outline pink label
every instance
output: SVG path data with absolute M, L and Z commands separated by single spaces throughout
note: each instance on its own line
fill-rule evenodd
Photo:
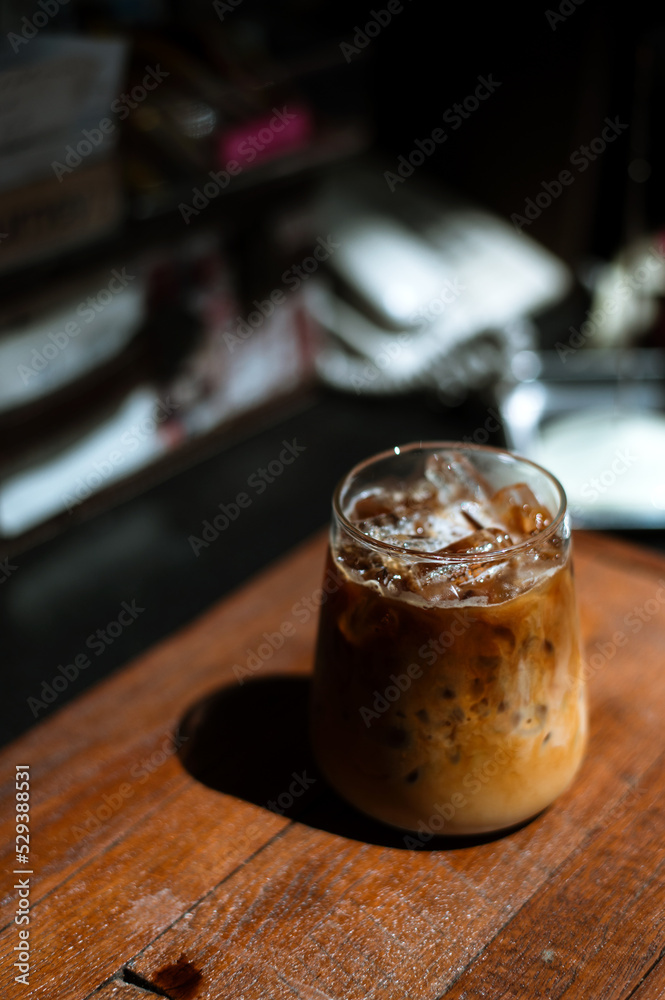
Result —
M 252 120 L 222 135 L 219 140 L 218 151 L 220 165 L 224 167 L 232 160 L 236 160 L 242 169 L 253 163 L 261 162 L 305 145 L 312 131 L 312 119 L 309 111 L 301 107 L 284 105 L 273 109 L 271 114 Z

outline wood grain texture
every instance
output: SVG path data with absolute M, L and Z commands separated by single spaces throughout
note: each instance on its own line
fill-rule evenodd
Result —
M 115 980 L 109 983 L 106 983 L 96 990 L 90 995 L 89 1000 L 150 1000 L 150 994 L 143 989 L 135 985 L 131 985 L 121 981 Z
M 166 995 L 175 1000 L 206 1000 L 219 997 L 394 998 L 575 998 L 652 1000 L 664 996 L 665 892 L 664 740 L 665 690 L 664 653 L 665 559 L 596 534 L 576 537 L 575 563 L 590 688 L 591 736 L 587 757 L 575 786 L 534 822 L 500 839 L 454 846 L 438 841 L 421 850 L 405 850 L 401 836 L 355 816 L 327 790 L 294 732 L 315 636 L 316 613 L 302 610 L 320 584 L 325 541 L 318 537 L 181 632 L 31 731 L 1 754 L 2 870 L 13 871 L 13 776 L 15 763 L 31 764 L 31 927 L 37 945 L 30 988 L 14 984 L 10 958 L 16 938 L 12 881 L 3 880 L 0 996 L 106 1000 Z M 263 661 L 255 676 L 264 680 L 265 706 L 255 699 L 259 686 L 237 685 L 233 669 L 287 621 L 295 631 Z M 273 765 L 277 791 L 292 777 L 309 774 L 312 787 L 284 816 L 270 808 L 261 770 Z M 195 742 L 204 756 L 216 740 L 222 749 L 220 780 L 197 780 Z M 148 992 L 118 979 L 124 968 L 152 987 Z M 266 732 L 251 731 L 252 711 Z M 277 767 L 280 743 L 289 751 Z M 295 715 L 278 717 L 293 702 Z M 280 676 L 297 675 L 290 688 Z M 206 724 L 209 743 L 198 737 Z
M 0 754 L 0 870 L 10 869 L 13 859 L 14 763 L 31 764 L 31 831 L 35 874 L 32 904 L 126 833 L 172 793 L 185 790 L 191 782 L 172 753 L 155 769 L 150 758 L 178 728 L 180 719 L 188 707 L 212 689 L 235 682 L 232 668 L 236 660 L 243 663 L 263 631 L 289 618 L 294 600 L 318 587 L 323 559 L 320 539 L 304 547 L 289 566 L 269 570 L 246 591 L 235 596 L 119 674 L 114 675 L 37 726 Z M 309 669 L 314 616 L 263 667 L 262 674 L 291 670 L 298 664 L 303 671 Z M 108 805 L 103 796 L 113 796 L 125 782 L 134 790 L 109 819 L 84 829 L 85 821 Z M 8 892 L 0 901 L 0 927 L 10 920 L 12 894 Z M 301 592 L 297 581 L 302 577 L 305 582 Z M 82 839 L 73 827 L 86 833 Z
M 643 981 L 631 996 L 629 1000 L 662 1000 L 665 996 L 665 956 L 661 956 L 660 960 L 649 972 Z
M 581 844 L 543 887 L 524 906 L 446 994 L 452 1000 L 466 1000 L 487 996 L 545 996 L 549 998 L 623 998 L 639 984 L 665 946 L 665 846 L 661 829 L 662 799 L 665 792 L 665 757 L 661 757 L 641 779 L 646 789 L 637 812 L 619 811 L 603 829 Z

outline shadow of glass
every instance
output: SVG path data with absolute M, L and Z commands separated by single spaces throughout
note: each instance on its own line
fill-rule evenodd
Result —
M 474 837 L 432 837 L 419 847 L 413 846 L 419 835 L 393 828 L 367 817 L 344 801 L 329 785 L 315 763 L 308 736 L 309 679 L 291 676 L 274 676 L 222 688 L 191 706 L 181 721 L 180 732 L 185 738 L 178 753 L 183 766 L 196 779 L 211 788 L 255 804 L 314 828 L 368 844 L 405 850 L 425 850 L 458 849 L 497 840 L 514 830 Z

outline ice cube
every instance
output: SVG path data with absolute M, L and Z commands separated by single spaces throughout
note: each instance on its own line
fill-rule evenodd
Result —
M 505 526 L 500 524 L 496 512 L 492 509 L 491 501 L 487 500 L 481 501 L 462 501 L 460 505 L 461 510 L 467 520 L 468 524 L 477 529 L 484 529 L 497 528 L 506 531 Z
M 484 478 L 468 458 L 456 452 L 447 454 L 435 453 L 428 456 L 425 463 L 425 477 L 437 488 L 440 502 L 445 505 L 464 500 L 482 500 L 487 498 L 491 492 Z
M 430 603 L 447 603 L 460 598 L 460 590 L 451 579 L 448 567 L 435 563 L 420 562 L 411 567 L 410 576 L 412 590 Z
M 540 531 L 551 523 L 553 517 L 546 506 L 540 503 L 528 486 L 522 482 L 514 485 L 504 487 L 491 497 L 491 508 L 496 518 L 495 522 L 505 527 L 518 542 Z
M 411 508 L 418 509 L 424 508 L 431 509 L 438 505 L 438 493 L 434 486 L 426 478 L 421 478 L 410 484 L 406 498 L 407 505 Z
M 392 558 L 380 555 L 369 546 L 362 546 L 348 540 L 340 546 L 339 560 L 342 565 L 352 571 L 355 579 L 371 584 L 381 591 L 389 587 L 394 578 L 399 575 L 401 567 L 396 565 Z
M 432 485 L 424 479 L 420 479 L 402 488 L 396 488 L 389 491 L 385 488 L 366 493 L 356 499 L 349 513 L 349 519 L 364 531 L 373 524 L 386 528 L 391 522 L 396 524 L 403 518 L 413 518 L 417 515 L 426 513 L 438 504 L 437 494 Z M 411 526 L 406 526 L 405 533 L 411 533 Z M 419 522 L 416 518 L 414 527 L 418 527 Z M 422 530 L 413 533 L 422 534 Z
M 390 541 L 391 537 L 397 532 L 397 527 L 399 520 L 393 513 L 384 513 L 357 522 L 356 526 L 360 531 L 369 536 L 378 540 L 385 541 Z
M 514 575 L 508 561 L 483 563 L 461 563 L 446 566 L 425 562 L 411 568 L 411 589 L 422 596 L 428 603 L 439 604 L 462 603 L 468 601 L 472 603 L 499 603 L 511 596 L 514 589 Z
M 353 522 L 361 522 L 387 515 L 393 515 L 397 518 L 404 512 L 400 494 L 390 494 L 383 490 L 378 490 L 358 497 L 349 515 L 349 519 Z
M 376 540 L 405 548 L 413 548 L 417 550 L 431 548 L 430 544 L 423 544 L 428 539 L 424 521 L 420 515 L 397 517 L 393 514 L 382 514 L 359 522 L 356 526 L 366 535 Z
M 432 551 L 442 550 L 469 534 L 469 523 L 460 508 L 453 506 L 444 511 L 440 510 L 428 517 L 426 524 L 426 535 L 432 539 L 434 543 L 431 547 Z
M 508 534 L 496 527 L 491 527 L 480 529 L 453 542 L 439 552 L 444 553 L 487 553 L 501 550 L 512 544 L 512 539 Z

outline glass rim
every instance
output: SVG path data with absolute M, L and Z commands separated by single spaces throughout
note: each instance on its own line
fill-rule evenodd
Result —
M 556 533 L 564 520 L 567 510 L 567 499 L 565 491 L 558 478 L 538 463 L 507 449 L 456 441 L 420 441 L 396 446 L 368 457 L 351 468 L 338 483 L 333 493 L 333 514 L 348 533 L 363 544 L 378 551 L 395 556 L 408 556 L 410 561 L 416 560 L 423 562 L 447 564 L 496 562 L 533 547 Z M 405 452 L 417 451 L 432 452 L 437 450 L 452 450 L 462 452 L 478 452 L 507 457 L 529 466 L 534 469 L 553 485 L 559 497 L 559 506 L 549 525 L 523 540 L 490 552 L 464 553 L 433 553 L 392 544 L 365 534 L 347 518 L 342 509 L 341 500 L 343 490 L 352 479 L 369 466 L 392 457 L 396 458 Z

